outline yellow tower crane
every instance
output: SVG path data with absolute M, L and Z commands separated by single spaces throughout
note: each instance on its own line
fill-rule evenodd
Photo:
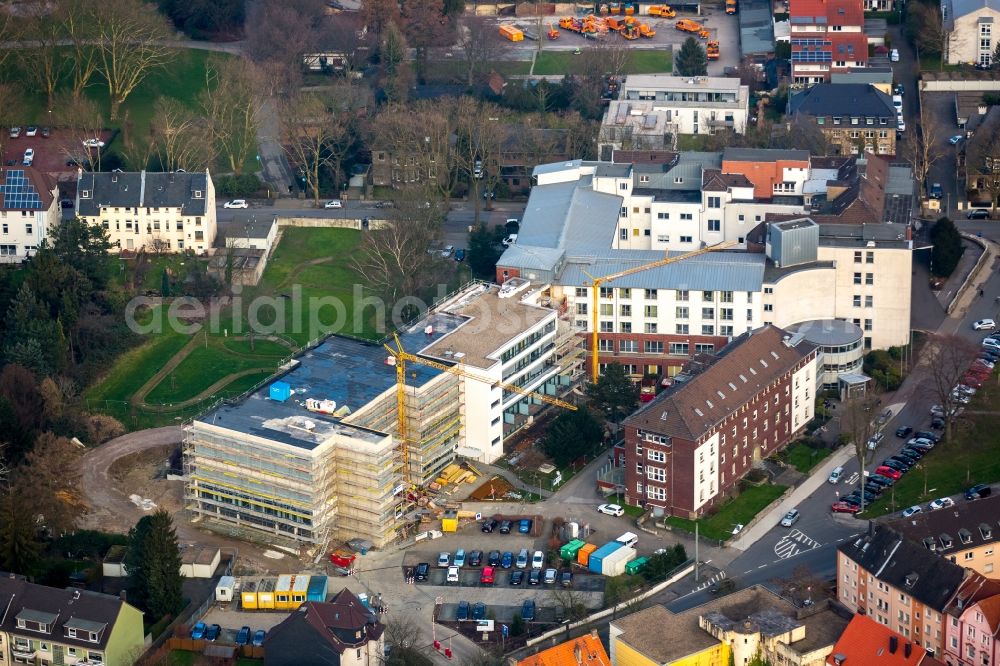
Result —
M 396 349 L 384 344 L 383 346 L 395 360 L 397 387 L 397 405 L 398 429 L 404 468 L 404 479 L 410 481 L 409 453 L 408 449 L 409 443 L 406 421 L 406 363 L 411 362 L 430 367 L 464 378 L 482 382 L 522 396 L 535 398 L 545 403 L 576 411 L 577 406 L 563 400 L 525 389 L 515 385 L 497 381 L 491 378 L 482 376 L 469 371 L 459 364 L 449 365 L 411 354 L 404 349 L 398 335 L 393 333 Z
M 598 277 L 591 276 L 591 326 L 592 382 L 597 383 L 599 376 L 599 323 L 598 319 L 600 287 L 603 283 L 684 260 L 696 256 L 728 248 L 736 244 L 734 241 L 727 241 L 672 257 L 668 257 L 620 271 L 609 275 Z

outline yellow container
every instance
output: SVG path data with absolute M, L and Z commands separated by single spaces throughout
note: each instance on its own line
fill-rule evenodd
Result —
M 249 581 L 244 583 L 241 589 L 241 605 L 244 610 L 253 610 L 258 608 L 257 591 L 258 581 Z
M 257 608 L 264 610 L 273 610 L 275 607 L 275 594 L 276 580 L 272 578 L 260 580 L 257 586 Z

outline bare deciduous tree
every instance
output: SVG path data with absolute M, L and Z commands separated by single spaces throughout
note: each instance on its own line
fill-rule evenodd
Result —
M 366 26 L 377 38 L 381 38 L 385 30 L 391 22 L 399 25 L 400 9 L 399 3 L 395 0 L 366 0 L 361 7 L 361 15 Z
M 54 20 L 47 11 L 28 11 L 25 16 L 21 16 L 23 31 L 20 37 L 23 42 L 21 47 L 15 50 L 20 69 L 29 78 L 33 88 L 45 94 L 48 104 L 52 103 L 56 87 L 67 70 L 69 63 L 66 52 L 62 45 L 62 41 L 65 37 L 62 24 L 59 20 Z
M 454 152 L 451 148 L 451 129 L 448 115 L 439 101 L 420 101 L 409 105 L 389 104 L 370 123 L 371 145 L 373 150 L 384 151 L 398 164 L 408 188 L 421 188 L 436 198 L 445 198 L 451 189 L 450 175 L 452 171 Z
M 976 358 L 980 350 L 977 345 L 957 335 L 936 334 L 930 337 L 925 345 L 921 362 L 928 367 L 930 388 L 944 414 L 946 438 L 951 438 L 958 411 L 962 406 L 960 399 L 961 393 L 955 390 Z
M 849 398 L 841 404 L 840 412 L 841 424 L 841 432 L 850 437 L 850 444 L 854 447 L 855 455 L 861 471 L 865 470 L 869 455 L 868 443 L 880 428 L 878 410 L 880 403 L 878 395 L 872 391 L 869 384 L 869 390 L 863 394 Z M 862 488 L 867 479 L 863 473 L 859 476 L 858 487 Z M 864 511 L 865 504 L 863 495 L 861 501 L 861 510 Z
M 506 137 L 506 129 L 509 115 L 506 110 L 493 104 L 480 102 L 468 96 L 457 99 L 453 108 L 453 123 L 457 137 L 457 144 L 454 151 L 454 164 L 467 177 L 471 187 L 471 195 L 474 200 L 474 222 L 477 226 L 480 222 L 480 184 L 485 182 L 488 190 L 492 190 L 491 184 L 495 184 L 499 175 L 499 158 L 502 144 Z
M 936 117 L 928 113 L 925 106 L 921 106 L 920 120 L 905 147 L 905 153 L 912 165 L 915 178 L 921 188 L 925 186 L 927 176 L 933 165 L 941 159 L 944 153 L 936 146 L 943 138 L 943 130 L 942 126 Z
M 495 24 L 484 17 L 472 16 L 465 20 L 459 28 L 458 47 L 462 50 L 465 78 L 465 85 L 470 87 L 483 80 L 490 72 L 502 48 L 501 40 Z
M 418 79 L 423 79 L 426 75 L 426 69 L 428 57 L 428 48 L 450 44 L 451 34 L 451 24 L 448 18 L 444 13 L 444 3 L 440 0 L 410 0 L 402 5 L 402 26 L 410 46 L 416 50 L 416 71 Z
M 160 97 L 154 105 L 154 115 L 151 128 L 162 167 L 169 172 L 183 169 L 187 171 L 202 171 L 210 165 L 214 158 L 212 147 L 212 135 L 205 119 L 189 110 L 185 105 L 171 98 Z
M 320 0 L 253 0 L 247 6 L 246 33 L 246 52 L 253 61 L 268 71 L 269 79 L 279 92 L 290 93 L 299 87 L 303 67 L 302 54 L 314 52 L 324 21 L 324 2 Z
M 95 171 L 100 169 L 102 149 L 85 147 L 84 141 L 97 137 L 104 126 L 104 118 L 100 105 L 85 96 L 75 100 L 69 95 L 58 95 L 53 106 L 51 120 L 54 126 L 71 129 L 74 135 L 72 139 L 62 145 L 61 149 L 66 157 L 86 169 L 91 165 Z
M 337 184 L 337 174 L 345 145 L 348 140 L 351 120 L 349 115 L 340 111 L 334 99 L 325 95 L 303 93 L 285 103 L 281 114 L 283 122 L 283 144 L 291 160 L 298 166 L 305 178 L 307 187 L 311 190 L 314 203 L 319 205 L 321 178 L 325 171 L 332 171 L 333 182 Z
M 53 534 L 60 534 L 72 528 L 76 518 L 82 514 L 84 506 L 78 484 L 80 476 L 78 460 L 82 451 L 69 440 L 49 433 L 44 433 L 38 439 L 32 451 L 27 454 L 24 464 L 16 470 L 15 479 L 16 492 L 25 499 L 33 514 L 43 517 L 44 523 Z
M 215 150 L 225 158 L 230 170 L 236 173 L 242 173 L 257 144 L 256 138 L 264 98 L 259 94 L 262 84 L 260 72 L 251 61 L 239 58 L 211 58 L 206 69 L 206 90 L 201 97 L 201 105 Z
M 111 102 L 110 115 L 111 120 L 117 120 L 121 105 L 152 70 L 166 65 L 173 58 L 173 52 L 163 44 L 171 35 L 167 22 L 159 13 L 152 11 L 140 0 L 102 0 L 97 6 L 95 13 L 98 55 L 97 68 L 106 81 Z
M 65 37 L 71 44 L 72 53 L 71 66 L 73 98 L 79 98 L 92 79 L 97 70 L 98 63 L 95 28 L 96 20 L 94 15 L 95 3 L 85 0 L 62 0 L 59 4 L 59 15 Z

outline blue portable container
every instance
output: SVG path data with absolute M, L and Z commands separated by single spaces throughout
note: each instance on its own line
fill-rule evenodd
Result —
M 603 569 L 603 559 L 623 546 L 621 542 L 614 541 L 607 543 L 591 553 L 588 564 L 588 569 L 594 573 L 601 574 Z
M 276 401 L 283 402 L 288 400 L 291 394 L 291 388 L 289 384 L 283 381 L 276 381 L 269 386 L 269 398 Z
M 307 590 L 307 601 L 322 602 L 326 602 L 328 586 L 328 578 L 325 576 L 311 576 Z

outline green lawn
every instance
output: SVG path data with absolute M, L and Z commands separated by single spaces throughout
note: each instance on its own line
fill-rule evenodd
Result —
M 787 463 L 793 466 L 802 473 L 807 474 L 819 463 L 831 454 L 832 450 L 828 448 L 814 449 L 801 442 L 795 442 L 784 451 L 784 458 Z
M 133 92 L 121 107 L 118 119 L 112 123 L 109 119 L 110 103 L 106 82 L 96 73 L 84 94 L 99 105 L 110 128 L 131 131 L 138 141 L 145 141 L 148 136 L 155 103 L 159 97 L 168 97 L 179 101 L 189 108 L 196 108 L 199 97 L 206 85 L 205 69 L 207 60 L 212 56 L 225 57 L 229 56 L 196 49 L 180 49 L 173 52 L 173 58 L 166 67 L 154 70 Z M 23 125 L 49 125 L 48 101 L 43 93 L 31 88 L 23 91 L 23 102 L 19 109 L 18 118 Z M 17 62 L 12 57 L 0 71 L 0 77 L 4 80 L 28 80 L 19 72 Z M 123 139 L 119 133 L 106 150 L 117 151 L 121 148 Z M 57 95 L 69 87 L 68 79 L 57 91 Z
M 678 134 L 678 150 L 683 151 L 705 151 L 707 148 L 707 142 L 713 138 L 708 135 L 692 134 Z
M 697 522 L 699 526 L 700 536 L 724 542 L 731 537 L 733 527 L 737 524 L 747 525 L 755 516 L 783 493 L 788 487 L 775 484 L 767 484 L 762 486 L 747 486 L 745 490 L 722 506 L 716 513 L 707 518 L 696 521 L 676 517 L 668 517 L 665 522 L 672 527 L 685 530 L 693 533 Z
M 564 74 L 582 74 L 582 62 L 580 56 L 576 55 L 571 51 L 542 51 L 537 54 L 533 75 L 546 76 Z M 668 73 L 672 71 L 672 51 L 666 50 L 632 50 L 630 54 L 630 60 L 623 72 L 627 74 L 637 74 Z
M 1000 447 L 1000 412 L 990 413 L 970 414 L 965 417 L 969 424 L 964 432 L 960 423 L 951 441 L 943 440 L 895 484 L 890 492 L 885 493 L 865 511 L 863 517 L 867 519 L 900 510 L 908 506 L 923 503 L 938 497 L 956 494 L 977 483 L 994 483 L 1000 480 L 1000 456 L 996 455 Z M 991 383 L 981 389 L 967 408 L 968 412 L 986 412 L 995 408 L 1000 397 L 1000 387 Z

